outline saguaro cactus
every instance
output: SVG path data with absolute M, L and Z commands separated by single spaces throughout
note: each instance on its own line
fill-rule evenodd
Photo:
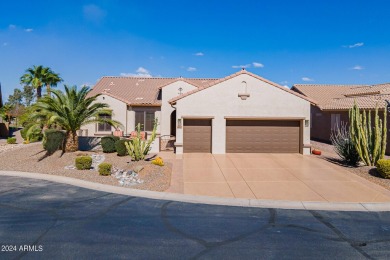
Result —
M 359 155 L 361 159 L 366 165 L 371 166 L 375 165 L 378 160 L 383 158 L 385 153 L 387 141 L 387 111 L 385 107 L 383 115 L 383 121 L 379 115 L 378 106 L 376 106 L 374 117 L 374 126 L 372 126 L 371 115 L 371 110 L 366 113 L 365 109 L 361 114 L 355 100 L 354 106 L 349 110 L 349 114 L 350 132 L 351 138 Z

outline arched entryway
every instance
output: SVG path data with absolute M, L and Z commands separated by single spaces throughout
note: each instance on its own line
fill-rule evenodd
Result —
M 171 113 L 170 120 L 170 135 L 172 136 L 176 136 L 176 110 L 175 110 Z

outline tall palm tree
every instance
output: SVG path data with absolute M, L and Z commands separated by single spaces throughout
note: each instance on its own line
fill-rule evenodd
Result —
M 45 76 L 46 76 L 43 82 L 46 84 L 46 87 L 47 95 L 51 96 L 50 95 L 51 91 L 51 87 L 56 87 L 58 83 L 62 82 L 63 80 L 58 73 L 53 72 L 49 67 L 45 68 L 46 71 Z
M 87 97 L 90 90 L 89 87 L 83 86 L 79 92 L 76 87 L 77 86 L 69 87 L 65 85 L 65 92 L 58 90 L 52 90 L 54 97 L 48 96 L 43 97 L 35 104 L 35 108 L 38 113 L 51 114 L 50 122 L 55 123 L 66 130 L 66 138 L 64 150 L 66 152 L 73 152 L 78 150 L 78 141 L 77 132 L 82 126 L 93 123 L 107 123 L 116 127 L 122 124 L 120 122 L 104 117 L 100 117 L 100 115 L 111 115 L 108 104 L 96 102 L 98 95 Z
M 47 91 L 50 96 L 50 87 L 56 86 L 60 81 L 61 83 L 62 79 L 58 74 L 54 72 L 48 67 L 43 67 L 42 65 L 36 66 L 35 65 L 31 68 L 28 68 L 25 73 L 20 79 L 21 84 L 30 85 L 37 89 L 37 99 L 40 99 L 42 96 L 42 88 L 44 85 L 47 87 Z

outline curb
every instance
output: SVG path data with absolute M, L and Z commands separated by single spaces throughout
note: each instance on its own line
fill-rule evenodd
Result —
M 0 171 L 0 176 L 9 176 L 27 178 L 50 181 L 105 192 L 124 195 L 151 199 L 175 201 L 178 202 L 193 203 L 213 205 L 234 206 L 245 207 L 268 208 L 303 210 L 316 210 L 339 211 L 358 211 L 367 212 L 390 211 L 390 203 L 348 203 L 339 202 L 335 203 L 331 202 L 317 202 L 295 201 L 262 200 L 254 199 L 224 198 L 173 193 L 140 190 L 114 186 L 91 182 L 73 178 L 61 176 L 36 173 L 13 171 Z

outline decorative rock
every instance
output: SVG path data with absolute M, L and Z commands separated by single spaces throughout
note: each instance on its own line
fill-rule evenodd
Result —
M 143 183 L 143 180 L 139 179 L 138 174 L 135 172 L 131 170 L 126 171 L 122 169 L 116 168 L 118 167 L 113 167 L 112 170 L 112 176 L 116 178 L 121 186 L 133 186 L 137 184 Z
M 92 163 L 91 170 L 99 171 L 98 170 L 98 165 L 103 162 L 104 162 L 105 158 L 105 156 L 101 154 L 102 155 L 98 154 L 93 154 L 91 155 L 92 159 Z
M 144 167 L 140 165 L 139 165 L 135 167 L 133 171 L 137 173 L 139 173 Z

